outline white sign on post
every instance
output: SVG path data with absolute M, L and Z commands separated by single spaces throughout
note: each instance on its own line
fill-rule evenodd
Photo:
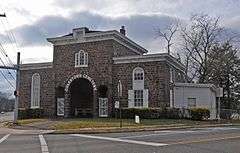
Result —
M 119 108 L 119 101 L 115 101 L 115 108 Z
M 122 85 L 120 79 L 118 82 L 118 96 L 121 97 L 122 95 Z
M 217 97 L 223 97 L 223 88 L 217 88 L 216 91 L 217 89 L 216 96 Z
M 135 115 L 135 122 L 136 124 L 140 124 L 140 119 L 138 115 Z

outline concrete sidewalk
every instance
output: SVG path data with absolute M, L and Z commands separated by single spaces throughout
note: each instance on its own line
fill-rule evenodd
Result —
M 53 130 L 21 130 L 17 129 L 5 128 L 1 127 L 0 130 L 0 134 L 43 134 L 52 133 L 55 131 Z
M 166 127 L 158 126 L 153 126 L 135 127 L 125 127 L 119 128 L 121 127 L 97 128 L 90 128 L 74 129 L 60 130 L 56 130 L 51 133 L 55 134 L 91 134 L 108 133 L 114 133 L 131 132 L 135 132 L 150 131 L 154 131 L 171 130 L 186 129 L 195 128 L 199 128 L 216 127 L 225 127 L 234 126 L 234 124 L 218 124 L 214 125 L 210 124 L 208 125 L 204 125 L 186 126 L 164 126 Z
M 0 123 L 0 134 L 43 134 L 52 133 L 55 131 L 53 130 L 43 130 L 33 129 L 29 130 L 19 129 L 8 128 L 4 126 L 4 122 Z

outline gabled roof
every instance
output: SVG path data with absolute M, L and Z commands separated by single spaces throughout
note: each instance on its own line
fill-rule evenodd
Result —
M 47 42 L 48 41 L 55 45 L 61 45 L 77 43 L 91 42 L 96 41 L 107 40 L 111 39 L 116 41 L 119 43 L 140 54 L 147 53 L 148 51 L 144 48 L 133 41 L 124 35 L 119 32 L 115 30 L 105 31 L 92 31 L 85 27 L 83 27 L 81 28 L 73 29 L 73 32 L 69 34 L 63 36 L 52 38 L 47 38 Z

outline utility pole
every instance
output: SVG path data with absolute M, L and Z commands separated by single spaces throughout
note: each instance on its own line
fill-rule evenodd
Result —
M 15 98 L 15 102 L 14 117 L 14 121 L 13 121 L 15 125 L 17 123 L 18 115 L 18 108 L 19 98 L 19 94 L 20 78 L 20 52 L 18 52 L 17 54 L 17 58 L 16 73 L 16 83 Z

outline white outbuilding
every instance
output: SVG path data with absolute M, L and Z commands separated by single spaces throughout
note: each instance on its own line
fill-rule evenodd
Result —
M 210 113 L 210 119 L 216 119 L 217 117 L 217 106 L 216 102 L 217 92 L 217 88 L 212 84 L 204 84 L 186 83 L 176 83 L 174 84 L 173 97 L 173 107 L 178 108 L 195 108 L 193 107 L 200 108 L 205 108 L 209 109 Z

